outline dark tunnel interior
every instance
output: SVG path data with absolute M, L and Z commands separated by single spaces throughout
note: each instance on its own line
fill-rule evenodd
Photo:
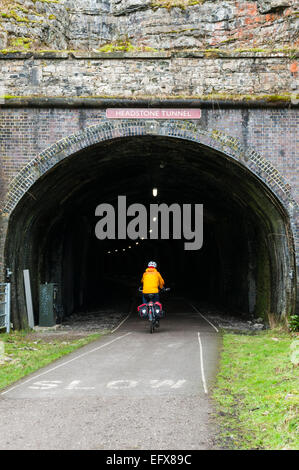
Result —
M 6 262 L 13 270 L 13 309 L 16 323 L 21 325 L 25 315 L 22 301 L 24 297 L 22 270 L 28 268 L 30 272 L 35 316 L 38 323 L 39 283 L 54 282 L 59 285 L 59 296 L 65 317 L 75 312 L 87 312 L 106 305 L 128 304 L 140 285 L 141 276 L 149 261 L 154 260 L 173 294 L 220 306 L 231 311 L 265 316 L 270 313 L 281 315 L 282 309 L 291 308 L 292 287 L 285 284 L 285 269 L 293 263 L 287 238 L 272 237 L 273 233 L 287 232 L 288 221 L 280 205 L 268 188 L 244 167 L 222 153 L 193 142 L 175 138 L 151 136 L 122 138 L 106 141 L 64 159 L 43 175 L 22 198 L 11 216 L 6 247 Z M 137 202 L 148 208 L 150 204 L 203 204 L 203 245 L 200 250 L 184 250 L 185 240 L 151 240 L 149 231 L 146 239 L 100 240 L 95 236 L 95 226 L 99 219 L 94 212 L 99 204 L 108 203 L 117 208 L 118 196 L 127 196 L 127 206 Z M 153 188 L 158 188 L 158 195 L 153 197 Z

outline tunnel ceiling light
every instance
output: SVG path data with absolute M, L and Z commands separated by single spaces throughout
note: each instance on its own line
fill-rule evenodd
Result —
M 155 198 L 158 194 L 158 189 L 157 188 L 153 188 L 153 195 Z

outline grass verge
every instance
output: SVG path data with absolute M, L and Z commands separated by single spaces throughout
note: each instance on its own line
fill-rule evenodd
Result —
M 0 391 L 25 376 L 37 370 L 83 346 L 101 337 L 103 334 L 93 334 L 84 338 L 68 340 L 56 338 L 50 340 L 41 338 L 41 335 L 36 335 L 30 331 L 19 331 L 8 334 L 0 334 Z
M 298 336 L 275 330 L 259 332 L 255 335 L 235 334 L 223 332 L 223 346 L 216 386 L 214 390 L 214 398 L 216 402 L 217 416 L 220 427 L 220 444 L 221 448 L 240 449 L 263 449 L 272 450 L 287 449 L 294 450 L 299 449 L 299 367 L 294 365 L 291 361 L 291 346 Z

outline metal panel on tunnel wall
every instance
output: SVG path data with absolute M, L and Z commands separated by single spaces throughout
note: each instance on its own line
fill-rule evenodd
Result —
M 57 285 L 51 283 L 46 284 L 40 284 L 39 301 L 39 326 L 48 327 L 53 327 L 56 323 L 56 317 L 55 304 L 57 300 Z

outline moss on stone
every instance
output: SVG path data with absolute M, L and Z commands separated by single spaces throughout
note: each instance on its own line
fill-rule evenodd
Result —
M 11 39 L 10 44 L 13 47 L 17 47 L 19 48 L 28 50 L 31 46 L 32 40 L 29 38 L 24 37 L 20 37 L 20 38 Z
M 114 52 L 119 51 L 126 52 L 130 52 L 134 51 L 134 47 L 130 42 L 126 41 L 117 41 L 109 43 L 108 43 L 98 49 L 99 52 Z
M 144 46 L 136 46 L 132 45 L 130 41 L 126 38 L 127 39 L 122 39 L 114 41 L 115 42 L 108 43 L 101 47 L 96 51 L 101 52 L 108 53 L 115 52 L 158 52 L 158 50 L 156 50 L 150 47 Z
M 231 52 L 236 53 L 251 53 L 249 52 L 255 53 L 259 53 L 259 52 L 267 54 L 279 53 L 290 54 L 294 54 L 299 53 L 299 48 L 297 47 L 290 47 L 286 46 L 286 47 L 267 49 L 261 48 L 242 48 L 232 49 Z M 229 51 L 230 50 L 226 51 L 229 52 Z
M 14 20 L 21 23 L 27 23 L 28 25 L 35 24 L 44 24 L 48 20 L 53 20 L 57 19 L 55 15 L 51 14 L 49 16 L 40 13 L 36 10 L 34 6 L 30 6 L 27 8 L 23 7 L 17 0 L 10 2 L 5 0 L 0 15 L 0 19 L 9 19 Z M 60 4 L 60 1 L 56 0 L 32 0 L 34 4 L 38 2 L 47 3 Z M 41 18 L 40 20 L 34 19 L 29 19 L 28 16 L 29 15 L 35 16 Z
M 28 14 L 29 12 L 29 10 L 28 9 L 18 5 L 17 8 L 19 10 L 23 12 L 24 13 Z
M 151 7 L 152 9 L 165 8 L 169 10 L 173 8 L 179 8 L 183 10 L 184 10 L 189 7 L 194 6 L 199 4 L 203 4 L 206 0 L 153 0 L 151 3 Z
M 234 52 L 238 53 L 239 52 L 269 52 L 269 50 L 261 48 L 236 48 L 238 49 L 234 49 Z
M 229 43 L 234 42 L 238 39 L 235 38 L 230 38 L 220 41 L 220 44 L 225 44 Z
M 11 53 L 18 53 L 21 51 L 14 49 L 2 49 L 1 51 L 0 49 L 0 54 L 4 54 L 5 55 Z
M 2 18 L 13 19 L 18 22 L 24 22 L 29 23 L 29 21 L 27 17 L 21 17 L 17 14 L 15 10 L 11 10 L 7 13 L 1 13 L 1 16 Z
M 235 151 L 238 151 L 239 149 L 239 140 L 231 136 L 229 136 L 225 134 L 217 129 L 213 129 L 211 135 L 214 140 L 216 140 L 222 144 L 229 147 Z
M 52 3 L 59 4 L 62 2 L 59 0 L 31 0 L 35 3 L 39 2 L 42 3 Z
M 67 96 L 61 95 L 57 96 L 37 95 L 12 96 L 6 95 L 10 99 L 15 98 L 27 100 L 32 99 L 76 99 L 122 99 L 131 100 L 140 99 L 173 100 L 188 100 L 192 99 L 200 101 L 208 101 L 217 103 L 217 101 L 230 102 L 273 102 L 271 103 L 280 102 L 284 102 L 291 103 L 291 98 L 295 96 L 291 94 L 279 95 L 248 95 L 224 94 L 191 95 L 150 95 L 137 93 L 132 96 L 120 95 L 95 95 L 73 96 Z M 0 50 L 0 54 L 5 53 L 19 52 L 20 51 Z M 236 144 L 236 142 L 231 141 L 232 146 Z M 297 95 L 297 99 L 299 99 L 299 95 Z
M 228 51 L 221 49 L 213 48 L 215 49 L 207 49 L 200 51 L 204 53 L 204 56 L 208 58 L 212 57 L 218 57 L 222 55 L 226 55 L 229 51 Z
M 178 55 L 183 58 L 185 53 L 187 57 L 191 57 L 191 54 L 199 54 L 203 57 L 208 59 L 228 57 L 235 58 L 242 58 L 242 52 L 251 53 L 257 52 L 257 49 L 226 49 L 228 50 L 213 48 L 215 49 L 183 49 L 166 51 L 162 49 L 156 49 L 146 46 L 135 46 L 128 41 L 121 40 L 105 44 L 93 52 L 113 53 L 128 52 L 133 54 L 142 52 L 163 53 L 166 59 L 170 60 Z M 79 49 L 75 50 L 61 49 L 39 49 L 35 46 L 34 48 L 30 42 L 30 47 L 26 46 L 26 51 L 31 52 L 36 54 L 49 52 L 54 53 L 70 53 L 68 52 L 82 53 L 88 57 L 89 51 Z M 259 52 L 269 55 L 276 53 L 281 53 L 290 59 L 294 59 L 298 57 L 299 53 L 299 48 L 283 48 L 281 49 L 263 50 L 259 48 Z M 21 46 L 19 50 L 15 49 L 11 50 L 10 48 L 4 49 L 5 53 L 12 52 L 24 52 L 23 44 L 9 42 L 16 47 Z M 284 99 L 284 95 L 280 95 L 279 98 Z M 117 55 L 118 60 L 122 58 L 121 56 Z M 42 23 L 44 22 L 39 22 L 35 21 L 35 23 Z M 139 58 L 137 54 L 135 58 Z
M 9 95 L 8 94 L 6 95 L 0 96 L 0 99 L 10 100 L 11 99 L 18 99 L 22 98 L 21 96 Z

